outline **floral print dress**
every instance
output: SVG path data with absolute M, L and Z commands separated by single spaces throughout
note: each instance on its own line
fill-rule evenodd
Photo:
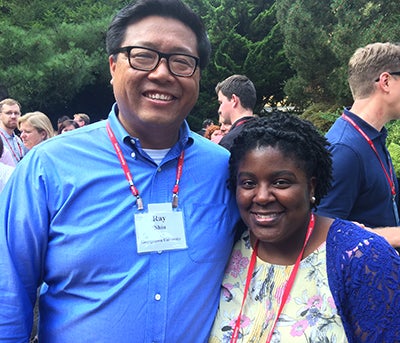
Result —
M 296 343 L 340 343 L 348 342 L 329 287 L 326 268 L 326 247 L 324 242 L 318 249 L 301 261 L 296 278 L 287 301 L 277 322 L 271 342 Z M 274 321 L 285 287 L 293 266 L 274 265 L 257 259 L 247 297 L 243 308 L 241 325 L 239 333 L 238 342 L 265 343 Z M 220 307 L 211 334 L 209 342 L 214 343 L 221 342 L 230 343 L 234 326 L 241 307 L 247 274 L 252 252 L 247 231 L 235 246 L 225 274 L 221 292 Z

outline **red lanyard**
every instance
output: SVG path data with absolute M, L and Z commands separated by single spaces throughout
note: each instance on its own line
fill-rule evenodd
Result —
M 275 318 L 266 342 L 269 343 L 271 339 L 275 327 L 284 306 L 287 301 L 289 295 L 295 279 L 302 257 L 303 257 L 305 248 L 313 231 L 315 222 L 315 217 L 313 213 L 311 213 L 310 220 L 303 247 L 298 257 L 287 282 L 285 288 L 277 314 Z M 257 240 L 254 247 L 251 258 L 247 275 L 243 298 L 240 311 L 237 319 L 235 325 L 231 340 L 231 343 L 237 343 L 241 322 L 241 318 L 244 305 L 250 285 L 251 280 L 255 266 L 257 254 L 258 244 L 258 240 Z
M 16 161 L 19 162 L 23 156 L 22 150 L 20 145 L 18 139 L 15 138 L 16 139 L 16 143 L 19 150 L 20 156 L 18 157 L 14 150 L 14 149 L 9 142 L 7 138 L 1 130 L 0 129 L 0 133 L 9 147 L 9 149 L 12 153 Z M 14 140 L 14 137 L 12 137 L 13 138 Z
M 342 118 L 349 122 L 363 137 L 368 143 L 378 159 L 380 163 L 382 169 L 389 183 L 391 189 L 391 193 L 394 198 L 396 194 L 396 192 L 395 185 L 393 179 L 393 173 L 391 164 L 389 162 L 390 173 L 390 177 L 379 155 L 373 142 L 372 141 L 362 129 L 349 117 L 345 114 L 343 112 L 342 117 Z
M 133 178 L 120 147 L 112 130 L 108 121 L 106 127 L 108 134 L 113 145 L 127 180 L 130 188 L 133 195 L 136 199 L 136 203 L 138 210 L 144 210 L 143 201 L 140 195 L 138 190 L 135 186 L 133 182 Z M 184 160 L 184 151 L 183 149 L 178 160 L 178 164 L 176 174 L 176 179 L 175 184 L 173 188 L 172 205 L 173 208 L 177 208 L 178 204 L 179 183 L 182 175 L 183 164 Z

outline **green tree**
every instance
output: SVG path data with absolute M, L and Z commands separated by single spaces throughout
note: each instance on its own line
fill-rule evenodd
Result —
M 347 104 L 351 104 L 351 96 L 347 81 L 347 63 L 351 56 L 357 48 L 376 42 L 385 42 L 389 41 L 395 43 L 399 41 L 400 27 L 400 10 L 398 1 L 389 0 L 380 2 L 368 0 L 333 0 L 331 5 L 332 13 L 336 16 L 337 22 L 332 33 L 332 48 L 335 55 L 339 62 L 339 67 L 336 71 L 339 81 L 336 88 L 336 103 Z
M 277 18 L 284 36 L 284 50 L 291 66 L 297 75 L 288 80 L 285 87 L 285 91 L 288 96 L 290 101 L 303 108 L 312 103 L 318 102 L 331 104 L 334 97 L 334 95 L 328 84 L 336 81 L 332 74 L 333 70 L 338 67 L 338 60 L 332 50 L 332 33 L 336 20 L 331 11 L 329 1 L 311 0 L 281 0 L 277 2 Z
M 92 95 L 98 99 L 106 97 L 111 99 L 112 94 L 108 83 L 109 77 L 104 41 L 105 32 L 111 17 L 115 12 L 116 5 L 122 1 L 104 1 L 100 2 L 71 0 L 67 1 L 52 1 L 34 0 L 29 2 L 9 1 L 0 5 L 0 19 L 2 23 L 0 43 L 3 48 L 0 52 L 0 85 L 7 89 L 9 95 L 18 99 L 23 105 L 23 111 L 40 109 L 50 116 L 55 122 L 55 117 L 65 114 L 74 102 L 77 96 L 94 86 L 100 93 Z M 93 97 L 92 102 L 97 101 Z
M 207 117 L 217 118 L 217 99 L 214 89 L 218 82 L 233 74 L 246 74 L 254 83 L 257 90 L 257 103 L 255 111 L 259 113 L 267 101 L 279 102 L 284 98 L 283 87 L 285 77 L 292 73 L 284 53 L 282 44 L 283 38 L 281 33 L 277 28 L 275 1 L 267 0 L 252 0 L 240 1 L 228 0 L 200 1 L 190 0 L 186 2 L 198 10 L 206 24 L 212 45 L 212 56 L 210 64 L 203 74 L 201 82 L 202 86 L 199 101 L 193 112 L 198 122 Z
M 102 118 L 106 115 L 113 100 L 104 39 L 106 30 L 113 15 L 129 1 L 118 0 L 102 0 L 98 1 L 86 0 L 31 0 L 27 2 L 8 0 L 0 3 L 0 14 L 1 30 L 0 41 L 2 48 L 0 55 L 0 90 L 21 101 L 24 111 L 40 109 L 53 118 L 79 110 L 83 111 L 98 108 Z M 217 100 L 214 90 L 216 83 L 234 73 L 247 74 L 255 83 L 258 93 L 257 112 L 261 109 L 266 101 L 271 100 L 277 102 L 284 98 L 283 87 L 286 76 L 292 73 L 283 52 L 281 32 L 277 28 L 276 14 L 274 0 L 248 0 L 239 2 L 231 0 L 185 0 L 192 7 L 202 16 L 208 30 L 213 50 L 212 59 L 209 67 L 202 75 L 199 101 L 189 118 L 189 122 L 194 129 L 198 128 L 205 117 L 217 118 Z

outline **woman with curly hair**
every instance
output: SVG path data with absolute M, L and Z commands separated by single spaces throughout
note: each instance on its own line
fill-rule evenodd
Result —
M 400 257 L 385 239 L 349 221 L 315 215 L 313 211 L 330 188 L 332 169 L 331 157 L 327 149 L 328 142 L 311 123 L 289 114 L 276 114 L 250 122 L 236 139 L 231 150 L 229 187 L 234 191 L 245 231 L 234 247 L 223 281 L 219 310 L 211 334 L 210 342 L 363 342 L 393 342 L 400 337 Z

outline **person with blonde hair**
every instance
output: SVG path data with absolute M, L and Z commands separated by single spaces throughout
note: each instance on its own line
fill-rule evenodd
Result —
M 54 130 L 51 122 L 49 118 L 44 113 L 37 111 L 27 113 L 18 119 L 18 127 L 21 133 L 21 138 L 25 147 L 30 150 L 34 146 L 54 136 Z
M 74 115 L 74 121 L 78 123 L 79 127 L 81 127 L 90 124 L 90 119 L 89 115 L 88 115 L 84 113 L 77 113 L 75 114 Z
M 336 217 L 360 223 L 382 235 L 395 247 L 400 247 L 400 223 L 398 207 L 398 197 L 399 189 L 397 180 L 389 152 L 386 147 L 387 130 L 384 126 L 390 121 L 400 119 L 400 45 L 388 42 L 384 43 L 378 42 L 357 49 L 349 60 L 348 67 L 348 81 L 354 101 L 351 107 L 344 109 L 343 113 L 335 122 L 328 132 L 326 136 L 331 145 L 329 149 L 333 159 L 333 182 L 332 187 L 318 208 L 318 214 L 334 218 Z

